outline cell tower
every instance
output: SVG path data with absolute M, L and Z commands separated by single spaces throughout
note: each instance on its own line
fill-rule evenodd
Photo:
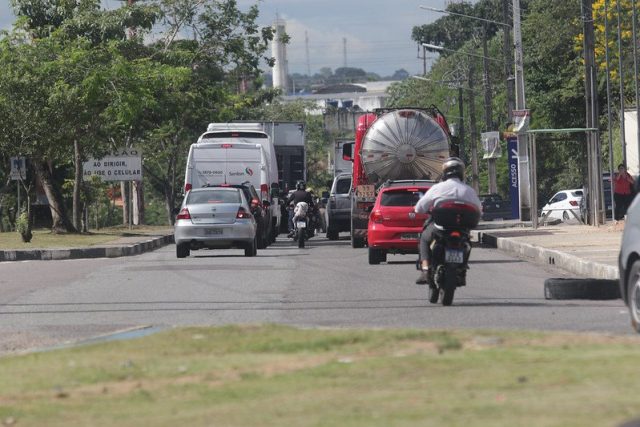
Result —
M 273 88 L 281 88 L 285 94 L 289 94 L 288 79 L 288 63 L 286 49 L 286 45 L 281 41 L 286 33 L 285 28 L 285 21 L 278 18 L 277 17 L 273 24 L 275 35 L 272 44 L 272 55 L 275 59 L 275 63 L 272 70 L 273 80 Z

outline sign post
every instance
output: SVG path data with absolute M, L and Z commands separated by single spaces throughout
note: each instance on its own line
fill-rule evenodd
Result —
M 20 181 L 26 178 L 26 157 L 10 157 L 10 164 L 11 165 L 10 172 L 10 179 Z M 17 214 L 20 215 L 21 204 L 21 200 L 20 187 L 22 183 L 18 182 L 17 187 Z
M 514 135 L 507 138 L 508 163 L 509 167 L 509 192 L 511 207 L 511 218 L 520 218 L 519 190 L 518 155 L 518 143 L 517 136 Z

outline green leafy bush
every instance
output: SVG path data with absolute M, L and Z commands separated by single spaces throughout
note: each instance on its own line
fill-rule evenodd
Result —
M 16 222 L 16 230 L 20 235 L 23 242 L 28 243 L 31 241 L 32 237 L 31 225 L 29 220 L 29 216 L 27 212 L 23 211 L 17 219 Z

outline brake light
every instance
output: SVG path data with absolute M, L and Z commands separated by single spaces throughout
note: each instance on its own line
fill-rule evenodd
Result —
M 453 209 L 464 210 L 473 212 L 477 212 L 478 210 L 476 206 L 472 204 L 466 202 L 460 201 L 445 201 L 438 204 L 437 208 L 448 209 Z
M 458 231 L 452 231 L 450 234 L 451 237 L 461 237 L 461 233 Z
M 373 211 L 370 217 L 371 221 L 375 222 L 376 223 L 383 223 L 383 216 L 381 211 L 380 210 L 377 210 Z
M 251 201 L 251 206 L 253 207 L 257 207 L 260 203 L 261 202 L 257 199 L 253 198 Z
M 242 207 L 241 206 L 238 210 L 236 217 L 238 219 L 246 219 L 251 218 L 251 214 L 248 212 Z
M 569 201 L 569 202 L 571 206 L 576 206 L 576 207 L 578 206 L 578 202 L 574 200 L 573 200 Z
M 222 144 L 221 147 L 224 148 L 232 148 L 233 146 L 233 144 Z
M 192 184 L 190 183 L 186 183 L 185 186 L 185 193 L 191 190 L 192 188 Z
M 191 217 L 188 209 L 185 207 L 186 208 L 182 208 L 180 212 L 178 214 L 176 218 L 177 220 L 184 219 L 191 219 Z

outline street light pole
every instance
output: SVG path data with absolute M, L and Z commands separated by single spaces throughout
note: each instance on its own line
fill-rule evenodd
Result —
M 531 207 L 531 188 L 529 154 L 529 143 L 527 133 L 518 130 L 517 138 L 518 174 L 520 217 L 520 221 L 531 221 L 535 214 L 537 219 L 537 207 Z M 525 100 L 523 66 L 523 53 L 520 14 L 521 16 L 521 12 L 519 0 L 513 0 L 512 4 L 513 8 L 513 27 L 515 67 L 515 86 L 516 110 L 524 110 L 526 105 Z

